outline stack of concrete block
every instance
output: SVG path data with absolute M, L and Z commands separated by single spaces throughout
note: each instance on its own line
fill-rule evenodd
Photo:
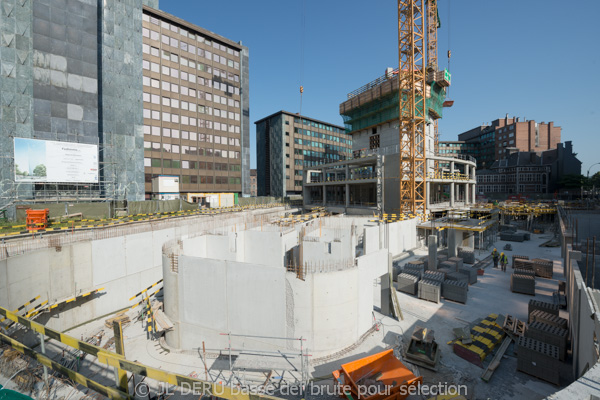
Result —
M 425 271 L 423 278 L 424 279 L 437 281 L 442 282 L 445 280 L 445 275 L 443 272 L 437 271 Z
M 501 234 L 500 232 L 500 240 L 504 241 L 523 242 L 525 239 L 525 234 L 521 233 L 502 232 Z
M 535 280 L 535 272 L 532 270 L 526 269 L 522 269 L 518 268 L 513 271 L 513 274 L 524 275 L 530 276 L 534 278 Z
M 393 281 L 397 281 L 397 278 L 400 273 L 402 273 L 402 269 L 400 265 L 393 265 L 392 270 Z
M 397 284 L 397 288 L 399 291 L 413 295 L 417 294 L 418 283 L 419 281 L 419 277 L 406 273 L 402 273 L 398 275 Z
M 528 316 L 535 310 L 539 310 L 559 317 L 559 307 L 557 304 L 531 299 L 528 304 Z
M 443 273 L 444 277 L 444 281 L 445 280 L 447 275 L 451 273 L 456 272 L 455 270 L 450 268 L 446 266 L 447 267 L 438 268 L 438 270 L 436 271 Z
M 446 280 L 448 280 L 460 282 L 464 283 L 468 286 L 469 281 L 469 277 L 460 272 L 453 272 L 446 275 Z
M 516 259 L 529 260 L 529 258 L 528 256 L 518 255 L 512 255 L 512 267 L 515 268 L 515 261 Z
M 517 369 L 521 371 L 552 383 L 559 386 L 559 350 L 557 346 L 552 345 L 527 337 L 519 337 L 517 344 Z
M 404 267 L 402 272 L 405 273 L 411 274 L 417 276 L 418 278 L 422 278 L 424 273 L 424 267 L 421 263 L 421 265 L 406 264 Z
M 438 254 L 437 258 L 438 262 L 438 267 L 441 262 L 447 261 L 448 257 L 447 255 L 442 254 Z
M 531 238 L 531 237 L 530 233 L 524 232 L 526 233 L 523 233 L 525 241 L 526 240 L 530 240 Z
M 563 329 L 568 329 L 568 322 L 567 320 L 556 315 L 551 314 L 540 310 L 533 310 L 529 315 L 529 323 L 537 322 L 541 322 L 545 324 L 557 327 Z
M 423 263 L 425 271 L 429 269 L 429 263 L 428 256 L 424 256 L 419 259 L 419 261 Z
M 432 280 L 426 280 L 424 279 L 418 282 L 418 298 L 438 303 L 440 302 L 441 292 L 441 282 Z
M 536 275 L 545 278 L 553 278 L 553 263 L 551 260 L 543 259 L 536 258 L 531 260 L 533 263 L 533 267 Z
M 463 259 L 459 257 L 452 257 L 448 259 L 448 262 L 453 262 L 456 266 L 457 271 L 461 268 L 463 267 Z
M 525 269 L 534 271 L 534 265 L 532 261 L 518 258 L 517 258 L 513 260 L 513 268 L 516 269 Z
M 568 331 L 564 329 L 537 321 L 529 324 L 524 336 L 552 345 L 557 346 L 559 350 L 559 358 L 562 362 L 566 359 L 566 355 Z
M 457 270 L 456 263 L 455 263 L 451 261 L 444 261 L 438 264 L 438 269 L 448 269 L 454 272 L 458 271 Z
M 452 280 L 445 280 L 442 285 L 442 296 L 449 300 L 460 302 L 464 304 L 467 302 L 468 283 Z
M 463 259 L 464 264 L 474 264 L 475 262 L 475 254 L 474 249 L 470 248 L 466 248 L 460 247 L 458 249 L 458 257 Z
M 464 275 L 468 278 L 468 282 L 469 284 L 473 284 L 477 283 L 477 269 L 472 267 L 466 266 L 462 266 L 464 267 L 459 268 L 458 272 Z
M 513 273 L 511 276 L 510 288 L 512 292 L 520 293 L 525 294 L 531 295 L 535 295 L 535 278 L 529 275 L 520 275 Z

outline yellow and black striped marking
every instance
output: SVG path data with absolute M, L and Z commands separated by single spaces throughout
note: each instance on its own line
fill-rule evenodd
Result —
M 134 399 L 126 393 L 114 388 L 103 385 L 87 378 L 81 374 L 65 367 L 47 357 L 42 354 L 38 353 L 19 342 L 5 335 L 0 333 L 0 340 L 13 348 L 17 351 L 36 360 L 47 367 L 62 374 L 77 383 L 111 399 L 128 400 Z
M 36 301 L 40 298 L 40 295 L 39 295 L 34 298 L 30 300 L 13 311 L 13 313 L 17 313 L 26 308 L 27 306 Z M 0 319 L 0 323 L 6 320 L 6 317 L 3 317 L 5 318 Z
M 41 309 L 48 304 L 48 300 L 43 301 L 43 302 L 36 306 L 32 309 L 27 311 L 27 312 L 24 316 L 25 318 L 29 318 L 34 316 L 38 314 L 38 313 L 42 311 Z
M 131 307 L 130 306 L 130 310 L 135 308 L 144 303 L 147 300 L 143 299 L 141 301 L 135 304 Z M 161 288 L 150 294 L 146 297 L 151 297 L 155 295 L 163 289 Z
M 70 303 L 89 296 L 100 292 L 104 290 L 104 288 L 99 288 L 70 298 L 65 300 L 60 301 L 49 306 L 47 308 L 51 310 L 63 304 L 65 304 Z
M 146 300 L 147 304 L 147 330 L 150 334 L 155 332 L 154 320 L 152 310 L 152 308 L 149 296 L 147 296 L 145 300 Z
M 160 279 L 160 280 L 156 282 L 151 285 L 133 296 L 128 300 L 131 301 L 137 297 L 145 293 L 149 290 L 161 283 L 162 283 L 163 279 Z

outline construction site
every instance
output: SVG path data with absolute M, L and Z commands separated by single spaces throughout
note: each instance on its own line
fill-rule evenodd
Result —
M 77 213 L 66 204 L 55 204 L 55 212 L 33 206 L 14 211 L 26 222 L 2 225 L 0 242 L 0 398 L 71 399 L 117 399 L 218 398 L 234 400 L 331 399 L 583 399 L 600 397 L 600 317 L 600 277 L 596 260 L 599 213 L 595 204 L 579 207 L 559 202 L 537 203 L 516 202 L 484 203 L 476 201 L 476 159 L 437 154 L 438 122 L 452 101 L 445 98 L 451 75 L 437 66 L 438 9 L 435 0 L 398 0 L 398 68 L 350 93 L 339 108 L 354 143 L 352 159 L 304 169 L 303 202 L 269 201 L 222 206 L 220 197 L 208 207 L 191 206 L 179 200 L 125 203 L 78 205 Z M 106 216 L 90 218 L 97 208 L 107 207 Z M 49 216 L 63 213 L 68 217 L 51 222 Z

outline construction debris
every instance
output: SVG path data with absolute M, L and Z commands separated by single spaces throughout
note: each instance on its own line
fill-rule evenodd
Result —
M 407 361 L 431 370 L 437 371 L 437 366 L 440 356 L 440 351 L 436 342 L 435 343 L 434 331 L 420 326 L 416 326 L 412 334 L 410 342 L 405 356 Z

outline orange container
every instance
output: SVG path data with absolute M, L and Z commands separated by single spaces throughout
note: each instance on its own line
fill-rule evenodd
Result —
M 346 397 L 344 389 L 352 395 L 354 399 L 369 400 L 401 400 L 409 397 L 409 386 L 419 386 L 422 382 L 422 377 L 417 377 L 393 355 L 393 349 L 391 349 L 341 365 L 341 370 L 333 371 L 333 376 L 342 387 L 340 391 L 340 397 Z
M 36 231 L 46 229 L 48 225 L 48 221 L 49 209 L 36 210 L 28 209 L 26 211 L 27 214 L 26 219 L 26 226 L 29 231 Z

